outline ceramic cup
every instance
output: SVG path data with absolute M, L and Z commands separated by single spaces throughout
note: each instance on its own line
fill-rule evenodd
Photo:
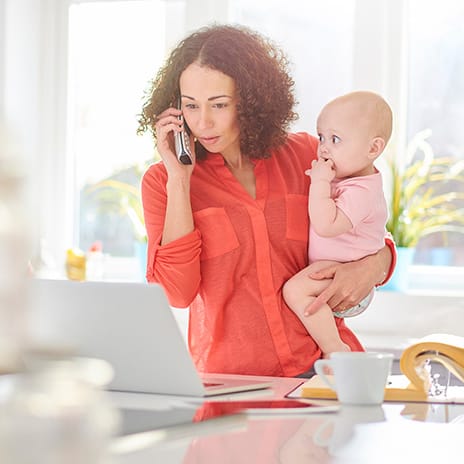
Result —
M 393 354 L 389 353 L 371 352 L 336 352 L 331 354 L 330 359 L 323 359 L 316 361 L 314 367 L 316 372 L 327 386 L 335 391 L 338 399 L 342 404 L 363 405 L 377 405 L 383 402 L 387 380 L 390 373 L 393 359 Z M 326 375 L 326 367 L 334 374 L 332 375 Z

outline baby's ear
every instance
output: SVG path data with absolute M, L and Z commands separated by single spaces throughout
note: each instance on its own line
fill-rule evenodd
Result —
M 381 137 L 376 137 L 371 140 L 368 156 L 368 158 L 373 160 L 377 158 L 383 151 L 385 147 L 385 140 Z

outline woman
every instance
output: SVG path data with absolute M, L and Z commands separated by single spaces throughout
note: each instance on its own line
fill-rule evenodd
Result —
M 287 60 L 278 49 L 258 34 L 242 27 L 212 26 L 193 33 L 176 47 L 155 79 L 140 120 L 140 130 L 152 129 L 162 161 L 149 168 L 142 181 L 142 195 L 148 238 L 147 281 L 161 283 L 173 307 L 190 307 L 189 348 L 199 371 L 280 376 L 297 376 L 309 370 L 322 353 L 296 316 L 285 305 L 282 298 L 282 286 L 286 280 L 307 265 L 308 226 L 307 211 L 308 176 L 303 175 L 316 157 L 317 139 L 305 133 L 287 134 L 289 124 L 297 118 L 294 112 L 293 82 L 287 72 Z M 334 280 L 319 297 L 335 310 L 345 309 L 357 303 L 390 272 L 394 254 L 388 246 L 378 253 L 356 262 L 336 265 L 315 276 Z M 181 114 L 190 131 L 194 163 L 186 166 L 178 162 L 174 149 L 173 134 L 183 129 Z M 362 350 L 361 344 L 340 318 L 338 325 L 341 338 L 353 350 Z M 181 110 L 174 108 L 180 97 Z

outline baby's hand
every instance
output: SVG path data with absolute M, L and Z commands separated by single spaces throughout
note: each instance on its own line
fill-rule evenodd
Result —
M 334 166 L 332 160 L 328 159 L 319 158 L 319 159 L 313 161 L 310 170 L 306 171 L 307 175 L 311 177 L 312 183 L 320 180 L 331 182 L 335 176 L 335 171 Z

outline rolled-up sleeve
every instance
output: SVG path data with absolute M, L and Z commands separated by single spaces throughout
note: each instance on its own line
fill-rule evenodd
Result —
M 393 272 L 394 272 L 397 260 L 397 255 L 395 243 L 390 233 L 387 233 L 385 237 L 385 245 L 388 246 L 391 252 L 392 258 L 391 264 L 388 272 L 384 280 L 377 286 L 381 286 L 384 285 L 389 281 L 392 276 Z
M 177 307 L 188 307 L 197 294 L 201 277 L 200 268 L 201 234 L 197 229 L 186 235 L 165 245 L 161 245 L 161 240 L 164 224 L 167 198 L 166 193 L 166 174 L 163 166 L 159 164 L 150 167 L 143 177 L 142 182 L 142 199 L 148 240 L 146 281 L 158 283 L 165 289 L 170 305 Z

